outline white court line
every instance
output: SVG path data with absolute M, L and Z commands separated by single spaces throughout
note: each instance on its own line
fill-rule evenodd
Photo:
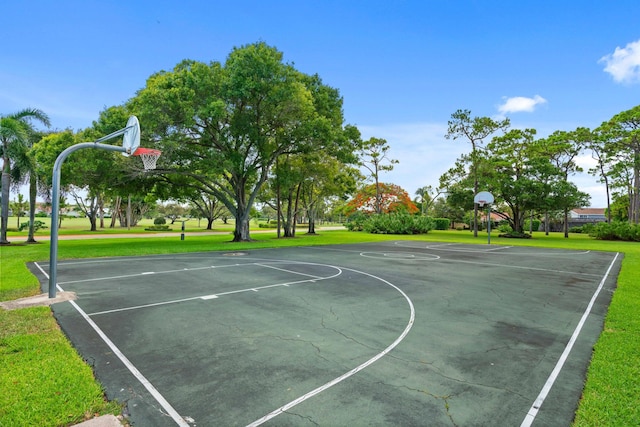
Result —
M 401 289 L 389 282 L 381 278 L 374 275 L 353 269 L 343 267 L 342 269 L 365 275 L 383 282 L 392 287 L 402 294 L 410 308 L 410 317 L 407 325 L 399 337 L 391 344 L 381 352 L 365 362 L 342 375 L 307 393 L 273 411 L 259 419 L 247 425 L 247 427 L 254 427 L 262 424 L 301 403 L 350 377 L 369 366 L 387 354 L 392 350 L 404 339 L 411 329 L 415 320 L 415 309 L 411 300 Z
M 586 321 L 599 294 L 603 287 L 606 280 L 618 257 L 619 253 L 616 254 L 589 303 L 561 356 L 540 392 L 538 396 L 533 403 L 521 424 L 521 427 L 529 427 L 534 421 L 540 408 L 544 402 L 547 396 L 564 365 L 581 331 L 583 326 Z
M 544 268 L 512 265 L 504 264 L 491 263 L 475 261 L 467 261 L 452 259 L 441 260 L 445 262 L 471 264 L 485 266 L 497 267 L 517 269 L 539 271 L 562 274 L 578 275 L 585 276 L 595 276 L 599 277 L 599 274 L 568 271 L 560 270 L 556 270 Z
M 525 248 L 527 247 L 505 246 L 495 246 L 482 249 L 478 249 L 483 245 L 461 244 L 455 244 L 458 245 L 464 245 L 470 247 L 474 247 L 474 249 L 443 248 L 444 245 L 411 245 L 411 243 L 420 243 L 416 241 L 397 241 L 392 243 L 399 247 L 403 247 L 415 249 L 429 249 L 453 252 L 482 253 L 486 253 L 491 254 L 496 251 L 506 249 Z M 592 252 L 589 250 L 579 252 L 569 251 L 547 252 L 537 252 L 533 253 L 529 252 L 509 252 L 503 255 L 518 256 L 538 256 L 543 257 L 567 255 L 573 256 L 576 255 L 584 255 Z M 447 245 L 454 245 L 453 243 Z
M 331 279 L 338 276 L 343 273 L 338 267 L 330 266 L 338 270 L 338 272 L 331 276 L 326 277 L 310 276 L 312 279 L 303 280 L 281 283 L 230 291 L 213 294 L 203 295 L 181 299 L 165 301 L 121 308 L 91 313 L 88 316 L 94 316 L 126 311 L 135 310 L 144 308 L 153 307 L 191 301 L 199 299 L 205 300 L 214 299 L 222 296 L 248 292 L 250 291 L 255 292 L 266 289 L 277 287 L 285 287 L 296 284 L 317 282 L 315 281 Z M 278 269 L 287 272 L 301 274 L 296 272 L 282 269 Z M 259 265 L 264 267 L 268 267 L 266 265 L 256 264 L 251 265 Z
M 134 376 L 149 392 L 178 425 L 182 427 L 191 427 L 180 415 L 159 392 L 147 378 L 139 371 L 110 339 L 106 335 L 101 329 L 73 300 L 69 302 L 102 339 L 112 351 L 121 361 L 125 366 Z M 48 274 L 36 263 L 35 264 L 46 277 L 49 278 Z M 65 291 L 58 285 L 55 286 L 62 292 Z
M 475 265 L 497 267 L 527 270 L 539 271 L 562 274 L 569 274 L 574 275 L 599 277 L 599 274 L 568 271 L 559 270 L 555 270 L 544 268 L 521 266 L 483 262 L 479 261 L 469 261 L 453 259 L 441 259 L 439 256 L 431 254 L 421 254 L 424 255 L 428 255 L 439 258 L 443 262 L 458 263 L 462 263 Z M 361 254 L 361 251 L 355 250 L 336 249 L 330 248 L 304 247 L 304 249 L 315 249 L 356 253 Z M 442 249 L 448 251 L 466 252 L 487 253 L 493 255 L 493 253 L 484 251 L 469 251 Z M 405 247 L 416 249 L 421 249 L 423 248 L 412 246 L 407 246 Z M 589 251 L 577 253 L 580 254 L 585 254 L 591 252 Z M 399 247 L 404 247 L 401 245 L 396 245 Z M 514 254 L 517 255 L 525 255 L 523 254 Z M 405 260 L 409 260 L 406 257 Z
M 59 284 L 70 284 L 83 283 L 97 281 L 105 281 L 109 280 L 127 278 L 136 277 L 141 275 L 160 274 L 168 274 L 179 273 L 187 271 L 197 271 L 211 269 L 215 269 L 232 267 L 236 267 L 240 265 L 254 265 L 257 263 L 253 263 L 237 264 L 239 263 L 219 266 L 193 267 L 195 268 L 185 268 L 173 270 L 169 270 L 152 272 L 140 272 L 131 274 L 115 276 L 109 276 L 94 278 L 63 282 L 59 282 Z
M 513 247 L 514 246 L 495 246 L 497 247 L 488 248 L 484 251 L 486 252 L 490 252 L 502 250 L 509 249 Z
M 444 243 L 442 244 L 429 245 L 426 247 L 432 247 L 435 249 L 442 247 L 450 246 L 455 244 L 457 243 Z M 398 245 L 399 242 L 394 242 L 395 245 Z
M 277 267 L 268 265 L 266 264 L 256 263 L 256 265 L 262 266 L 264 267 L 273 269 L 286 272 L 289 273 L 301 275 L 318 279 L 322 279 L 322 277 L 304 273 Z

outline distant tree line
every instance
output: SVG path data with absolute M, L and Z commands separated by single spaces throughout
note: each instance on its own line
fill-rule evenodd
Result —
M 8 244 L 7 237 L 10 188 L 29 184 L 29 216 L 33 224 L 36 194 L 49 199 L 54 159 L 65 149 L 80 142 L 93 141 L 122 128 L 131 114 L 139 117 L 142 129 L 142 146 L 162 150 L 156 171 L 144 171 L 137 158 L 93 150 L 80 150 L 63 164 L 61 198 L 72 198 L 90 224 L 91 229 L 133 225 L 160 200 L 190 207 L 189 215 L 205 218 L 210 228 L 216 218 L 234 218 L 234 241 L 250 241 L 249 220 L 260 211 L 274 213 L 279 237 L 295 237 L 296 225 L 304 221 L 309 233 L 315 233 L 315 220 L 330 217 L 337 219 L 356 213 L 381 215 L 397 212 L 451 219 L 451 223 L 467 221 L 477 233 L 478 209 L 472 198 L 479 191 L 490 191 L 496 196 L 495 212 L 504 217 L 516 234 L 525 232 L 525 219 L 534 215 L 543 218 L 548 227 L 551 218 L 566 217 L 570 209 L 586 205 L 590 199 L 569 180 L 580 170 L 577 156 L 590 152 L 598 165 L 588 172 L 598 177 L 606 189 L 608 220 L 621 219 L 637 224 L 640 218 L 640 141 L 640 106 L 618 114 L 594 130 L 559 131 L 538 140 L 534 129 L 510 129 L 510 121 L 472 116 L 469 110 L 459 110 L 452 114 L 446 138 L 471 143 L 472 152 L 462 155 L 439 180 L 438 187 L 424 186 L 413 201 L 402 187 L 384 182 L 380 174 L 390 171 L 399 162 L 390 157 L 390 143 L 375 136 L 364 142 L 357 127 L 344 122 L 342 98 L 338 90 L 326 85 L 318 75 L 305 74 L 283 61 L 283 53 L 261 41 L 233 49 L 224 62 L 182 61 L 170 71 L 161 71 L 150 76 L 145 85 L 125 104 L 105 108 L 88 129 L 45 132 L 35 130 L 35 123 L 50 125 L 47 115 L 39 110 L 27 110 L 0 117 L 0 155 L 2 159 L 1 223 L 0 244 Z

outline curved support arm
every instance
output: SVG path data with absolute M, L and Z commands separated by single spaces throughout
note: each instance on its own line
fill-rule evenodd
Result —
M 116 146 L 101 144 L 97 141 L 102 141 L 109 138 L 104 137 L 95 142 L 88 142 L 76 144 L 64 150 L 56 159 L 53 170 L 52 193 L 51 229 L 50 238 L 50 254 L 48 292 L 49 298 L 56 298 L 57 272 L 58 236 L 59 206 L 59 199 L 61 168 L 64 161 L 71 153 L 84 148 L 95 148 L 109 151 L 126 152 L 126 148 L 120 146 Z M 112 133 L 108 137 L 112 138 L 124 133 L 125 129 Z

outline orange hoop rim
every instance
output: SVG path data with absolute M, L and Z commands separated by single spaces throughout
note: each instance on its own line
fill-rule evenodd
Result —
M 138 147 L 132 154 L 132 155 L 137 156 L 144 155 L 142 154 L 155 155 L 159 156 L 163 153 L 159 150 L 153 149 L 152 148 Z

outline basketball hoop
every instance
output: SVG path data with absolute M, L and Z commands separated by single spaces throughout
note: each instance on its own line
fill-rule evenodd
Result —
M 142 160 L 143 164 L 145 170 L 152 170 L 156 169 L 156 163 L 161 154 L 161 151 L 154 149 L 149 148 L 139 147 L 131 154 L 135 156 L 139 156 Z
M 489 205 L 493 203 L 494 201 L 494 196 L 490 193 L 486 191 L 482 191 L 480 192 L 474 196 L 474 203 L 478 204 L 480 208 L 487 204 Z

